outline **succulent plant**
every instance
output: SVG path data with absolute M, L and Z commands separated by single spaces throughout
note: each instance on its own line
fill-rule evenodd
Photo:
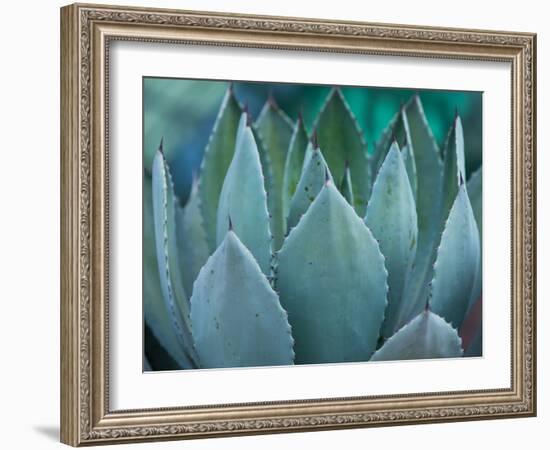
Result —
M 293 123 L 270 97 L 255 123 L 228 87 L 203 157 L 201 169 L 184 207 L 174 193 L 170 170 L 161 142 L 153 161 L 151 172 L 145 171 L 143 200 L 144 316 L 147 329 L 175 367 L 187 369 L 394 360 L 451 357 L 478 354 L 479 350 L 463 349 L 459 330 L 481 295 L 481 167 L 466 181 L 463 128 L 457 113 L 441 152 L 432 134 L 418 95 L 402 105 L 369 154 L 362 133 L 340 89 L 332 88 L 309 134 L 301 116 Z

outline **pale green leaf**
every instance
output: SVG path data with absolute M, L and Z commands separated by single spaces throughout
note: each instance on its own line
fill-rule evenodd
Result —
M 171 177 L 162 152 L 162 143 L 160 148 L 157 152 L 153 161 L 152 172 L 152 191 L 155 240 L 161 288 L 165 304 L 174 330 L 186 353 L 193 361 L 198 362 L 195 353 L 191 333 L 191 325 L 189 315 L 189 306 L 188 299 L 184 290 L 178 255 L 177 237 L 175 212 L 177 205 L 177 201 L 174 195 Z
M 153 205 L 151 180 L 150 176 L 143 174 L 143 181 L 143 246 L 142 250 L 143 254 L 143 303 L 144 319 L 149 326 L 154 336 L 174 361 L 182 368 L 192 368 L 196 366 L 186 354 L 172 326 L 168 311 L 164 302 L 162 290 L 160 283 L 159 272 L 155 242 L 155 237 L 153 213 Z
M 253 254 L 264 274 L 269 275 L 271 271 L 271 237 L 264 180 L 258 149 L 252 130 L 248 123 L 247 115 L 243 114 L 240 122 L 235 152 L 224 181 L 220 197 L 217 221 L 217 238 L 218 246 L 223 241 L 230 227 L 230 221 L 233 229 L 243 243 Z
M 370 194 L 371 178 L 371 172 L 365 144 L 361 131 L 358 126 L 355 118 L 339 89 L 333 89 L 327 98 L 316 121 L 315 126 L 319 147 L 322 149 L 329 168 L 334 179 L 339 181 L 343 179 L 347 162 L 350 168 L 354 199 L 354 207 L 358 214 L 363 218 Z
M 306 149 L 308 145 L 308 138 L 301 115 L 295 124 L 286 159 L 283 181 L 283 214 L 285 218 L 288 217 L 290 202 L 295 192 L 300 180 Z
M 412 151 L 412 147 L 406 144 L 401 150 L 402 155 L 411 187 L 411 189 L 416 204 L 417 190 L 417 173 L 415 160 Z
M 368 205 L 365 222 L 380 245 L 380 249 L 385 258 L 385 265 L 388 272 L 388 304 L 382 329 L 382 336 L 386 338 L 392 335 L 397 329 L 399 319 L 403 313 L 403 297 L 406 279 L 411 270 L 416 252 L 418 230 L 417 225 L 417 218 L 414 200 L 402 155 L 395 142 L 390 149 L 374 183 L 370 200 Z
M 448 216 L 449 212 L 458 192 L 459 187 L 465 177 L 464 141 L 462 124 L 459 116 L 457 115 L 448 133 L 445 144 L 443 154 L 444 159 L 443 164 L 443 186 L 442 209 L 441 213 L 442 217 L 442 227 Z
M 396 142 L 401 149 L 404 150 L 406 146 L 409 148 L 408 152 L 412 154 L 411 138 L 405 113 L 403 105 L 402 106 L 397 114 L 396 113 L 382 134 L 375 146 L 375 150 L 372 158 L 373 170 L 373 175 L 376 176 L 387 155 L 392 143 Z
M 480 254 L 477 274 L 476 279 L 470 300 L 469 309 L 481 295 L 482 291 L 482 263 L 483 259 L 482 218 L 482 166 L 480 166 L 470 177 L 466 185 L 471 204 L 478 229 L 480 246 Z
M 179 254 L 179 258 L 185 292 L 190 296 L 192 294 L 193 284 L 201 268 L 206 261 L 210 253 L 205 231 L 203 226 L 202 217 L 199 207 L 199 201 L 197 183 L 193 182 L 190 196 L 184 208 L 178 207 L 176 211 L 177 231 L 177 241 Z
M 296 363 L 321 363 L 368 360 L 376 347 L 387 301 L 387 274 L 379 247 L 368 228 L 330 181 L 323 188 L 296 227 L 292 229 L 278 255 L 276 287 L 283 307 L 287 310 L 295 341 Z
M 273 242 L 275 250 L 279 248 L 284 238 L 285 230 L 283 203 L 283 182 L 288 149 L 293 131 L 293 127 L 292 123 L 286 114 L 277 106 L 271 97 L 264 106 L 257 120 L 256 125 L 257 130 L 263 145 L 268 154 L 271 165 L 272 177 L 272 185 L 269 194 L 268 205 L 271 216 L 271 229 L 273 236 Z
M 456 328 L 460 327 L 465 316 L 475 283 L 480 255 L 479 235 L 475 219 L 465 185 L 462 184 L 451 209 L 443 232 L 434 267 L 434 277 L 431 283 L 431 291 L 430 306 L 432 311 L 443 317 Z
M 211 135 L 203 157 L 200 174 L 198 190 L 199 190 L 200 206 L 209 245 L 210 253 L 216 249 L 216 229 L 218 202 L 225 176 L 234 153 L 237 130 L 241 113 L 241 109 L 231 87 L 227 91 L 221 106 Z
M 397 333 L 387 340 L 379 350 L 372 356 L 371 361 L 393 361 L 461 357 L 463 353 L 461 345 L 461 340 L 454 328 L 441 317 L 425 309 L 409 323 L 400 329 Z
M 351 178 L 351 172 L 348 164 L 345 170 L 344 177 L 341 182 L 340 187 L 340 191 L 349 204 L 353 206 L 354 205 L 354 201 L 353 188 Z
M 418 237 L 417 252 L 411 275 L 407 281 L 405 300 L 408 312 L 404 316 L 401 325 L 420 313 L 424 307 L 429 293 L 429 283 L 433 277 L 433 266 L 441 233 L 441 209 L 443 182 L 443 165 L 439 155 L 439 149 L 426 119 L 419 96 L 414 96 L 404 107 L 405 118 L 410 136 L 410 146 L 414 156 L 417 174 L 417 188 L 416 203 L 418 223 Z
M 273 365 L 288 365 L 294 363 L 293 340 L 286 313 L 282 308 L 277 295 L 272 289 L 253 256 L 234 232 L 229 231 L 201 271 L 195 283 L 193 295 L 191 299 L 191 315 L 193 323 L 193 335 L 203 368 L 230 367 L 243 367 Z
M 303 172 L 296 190 L 290 204 L 290 209 L 287 221 L 288 231 L 297 225 L 300 219 L 310 206 L 313 201 L 324 185 L 327 178 L 332 179 L 325 160 L 320 149 L 316 147 Z

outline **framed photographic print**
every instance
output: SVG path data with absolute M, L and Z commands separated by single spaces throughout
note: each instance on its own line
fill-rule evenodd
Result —
M 536 414 L 535 287 L 536 234 L 535 137 L 536 38 L 534 34 L 120 7 L 77 4 L 61 8 L 62 315 L 61 440 L 70 445 L 98 444 L 527 416 Z

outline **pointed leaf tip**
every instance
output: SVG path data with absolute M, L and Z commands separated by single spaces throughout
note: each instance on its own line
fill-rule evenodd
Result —
M 231 226 L 239 238 L 252 253 L 258 262 L 264 273 L 268 274 L 271 257 L 271 249 L 269 220 L 266 195 L 259 153 L 252 128 L 247 127 L 241 119 L 234 155 L 228 169 L 222 186 L 217 213 L 217 224 L 216 228 L 217 246 L 221 244 L 227 233 L 229 216 L 231 215 Z
M 220 194 L 225 176 L 230 163 L 233 157 L 239 124 L 243 113 L 242 108 L 231 89 L 237 86 L 231 83 L 222 101 L 203 156 L 200 172 L 199 191 L 199 207 L 201 211 L 203 225 L 206 233 L 211 253 L 217 248 L 216 239 L 217 213 Z
M 460 327 L 466 313 L 470 299 L 471 292 L 475 285 L 480 255 L 479 235 L 474 215 L 465 186 L 463 184 L 459 189 L 445 224 L 437 254 L 431 285 L 431 306 L 433 311 L 443 317 L 456 328 Z
M 300 106 L 300 108 L 298 112 L 298 118 L 297 116 L 298 125 L 302 125 L 304 123 L 304 119 L 303 106 Z
M 293 340 L 286 313 L 282 308 L 277 294 L 272 288 L 253 255 L 234 232 L 226 233 L 222 242 L 203 267 L 195 281 L 194 290 L 191 300 L 191 315 L 193 323 L 193 334 L 203 368 L 230 367 L 243 367 L 273 365 L 291 365 L 294 359 Z
M 163 156 L 164 159 L 164 151 L 163 147 L 164 143 L 163 144 L 164 138 L 164 136 L 162 136 L 160 142 L 159 147 L 158 149 L 159 151 Z
M 312 133 L 311 140 L 311 142 L 313 150 L 315 150 L 319 148 L 318 138 L 317 129 L 315 128 Z
M 391 146 L 374 183 L 365 218 L 365 222 L 375 238 L 379 241 L 381 251 L 385 258 L 385 266 L 388 272 L 388 283 L 389 287 L 388 302 L 381 334 L 385 338 L 389 338 L 396 331 L 408 305 L 404 300 L 406 289 L 406 282 L 411 272 L 416 255 L 418 238 L 418 222 L 414 198 L 403 157 L 396 143 Z
M 372 183 L 368 157 L 362 132 L 352 111 L 340 89 L 335 86 L 329 93 L 315 121 L 315 126 L 317 130 L 319 145 L 323 153 L 333 178 L 339 181 L 343 178 L 345 169 L 344 164 L 346 159 L 350 161 L 351 178 L 354 195 L 354 208 L 360 216 L 364 215 L 368 199 L 370 195 L 370 188 Z
M 386 304 L 387 285 L 383 257 L 371 233 L 337 189 L 332 185 L 321 190 L 307 211 L 287 237 L 278 255 L 277 287 L 283 307 L 288 311 L 295 341 L 296 362 L 301 363 L 311 363 L 357 361 L 365 361 L 375 349 Z
M 461 357 L 463 353 L 461 345 L 461 340 L 454 328 L 441 317 L 429 311 L 420 313 L 385 342 L 379 350 L 372 356 L 371 361 L 388 361 Z
M 272 108 L 278 108 L 278 105 L 274 96 L 273 89 L 270 89 L 268 93 L 267 102 L 268 105 Z

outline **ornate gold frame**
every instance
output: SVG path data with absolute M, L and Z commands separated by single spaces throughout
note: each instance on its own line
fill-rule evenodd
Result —
M 135 441 L 319 430 L 325 429 L 529 416 L 536 415 L 536 337 L 535 333 L 536 263 L 536 184 L 535 138 L 536 34 L 455 29 L 274 17 L 75 4 L 61 10 L 61 441 L 74 446 Z M 510 62 L 512 69 L 512 185 L 512 356 L 511 360 L 512 384 L 509 389 L 299 401 L 153 410 L 110 411 L 108 392 L 108 265 L 108 156 L 107 65 L 111 40 L 130 40 L 325 51 Z

